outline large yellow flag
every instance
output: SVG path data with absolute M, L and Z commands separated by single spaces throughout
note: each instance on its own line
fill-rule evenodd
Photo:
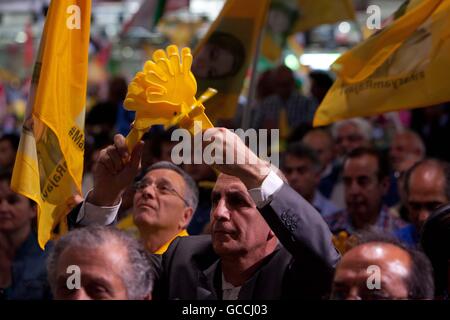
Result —
M 227 0 L 220 14 L 210 27 L 206 35 L 199 44 L 194 53 L 194 59 L 192 70 L 197 80 L 199 92 L 203 92 L 209 87 L 217 89 L 218 94 L 209 101 L 206 113 L 211 120 L 232 118 L 234 116 L 239 96 L 242 90 L 245 76 L 254 55 L 259 37 L 265 22 L 270 0 Z
M 346 53 L 337 60 L 332 67 L 339 77 L 316 112 L 314 126 L 326 125 L 335 121 L 356 116 L 369 116 L 386 112 L 427 106 L 450 101 L 450 85 L 448 81 L 448 71 L 450 67 L 450 1 L 444 0 L 413 0 L 402 8 L 403 15 L 399 17 L 389 26 Z
M 32 89 L 29 99 L 26 118 L 23 127 L 19 149 L 16 159 L 11 186 L 13 190 L 35 201 L 38 207 L 38 238 L 40 246 L 44 249 L 45 243 L 55 235 L 55 228 L 58 224 L 60 232 L 67 228 L 65 217 L 74 203 L 75 197 L 81 193 L 81 184 L 83 169 L 84 137 L 84 123 L 91 7 L 91 0 L 53 0 L 50 5 L 41 41 L 39 54 L 34 69 Z

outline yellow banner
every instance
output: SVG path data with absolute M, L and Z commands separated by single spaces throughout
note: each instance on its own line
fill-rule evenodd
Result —
M 26 118 L 23 127 L 20 144 L 16 159 L 11 186 L 13 190 L 35 201 L 38 207 L 38 238 L 40 246 L 44 248 L 45 244 L 56 235 L 55 226 L 59 234 L 67 230 L 66 216 L 74 204 L 77 196 L 81 194 L 81 185 L 83 170 L 84 138 L 84 123 L 91 10 L 91 0 L 53 0 L 50 5 L 41 41 L 40 49 L 34 70 L 32 87 L 28 105 Z
M 228 119 L 234 116 L 239 96 L 242 90 L 245 77 L 255 52 L 257 43 L 266 18 L 270 0 L 227 0 L 221 12 L 195 50 L 192 70 L 197 80 L 198 86 L 198 92 L 203 92 L 210 87 L 217 89 L 218 94 L 208 102 L 206 113 L 213 122 L 219 119 Z
M 425 0 L 420 2 L 416 1 L 411 2 L 402 16 L 398 17 L 392 24 L 346 53 L 335 62 L 332 67 L 338 75 L 337 80 L 317 110 L 314 121 L 315 126 L 326 125 L 338 120 L 359 116 L 369 116 L 386 112 L 427 106 L 450 101 L 450 86 L 448 80 L 448 71 L 450 67 L 450 1 L 436 0 Z
M 356 17 L 354 8 L 351 0 L 297 0 L 299 8 L 299 16 L 293 28 L 292 34 L 293 33 L 304 31 L 323 24 L 329 24 L 347 20 L 355 20 Z

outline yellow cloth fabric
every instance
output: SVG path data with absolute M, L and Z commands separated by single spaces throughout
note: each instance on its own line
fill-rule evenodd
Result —
M 118 222 L 117 227 L 119 229 L 127 232 L 131 234 L 137 238 L 139 238 L 139 232 L 136 226 L 133 221 L 133 217 L 130 213 L 129 215 L 122 219 Z M 185 229 L 180 231 L 180 232 L 161 247 L 153 253 L 158 254 L 163 254 L 168 248 L 171 243 L 176 237 L 180 237 L 189 236 L 188 232 Z
M 332 67 L 337 74 L 338 78 L 319 107 L 315 115 L 314 126 L 326 125 L 338 120 L 359 116 L 369 116 L 391 111 L 421 107 L 442 103 L 450 100 L 450 88 L 447 71 L 450 66 L 450 1 L 437 0 L 411 1 L 404 11 L 392 24 L 346 53 L 337 60 Z
M 174 237 L 160 248 L 153 253 L 158 254 L 160 255 L 166 252 L 169 246 L 175 238 L 180 237 L 190 236 L 189 235 L 186 229 L 182 230 Z
M 34 70 L 32 86 L 20 143 L 16 158 L 11 185 L 13 190 L 37 202 L 38 240 L 42 249 L 50 238 L 51 239 L 67 230 L 66 216 L 81 194 L 81 185 L 83 170 L 84 138 L 84 117 L 85 113 L 91 7 L 91 0 L 52 0 L 50 5 Z M 54 230 L 59 225 L 58 235 Z

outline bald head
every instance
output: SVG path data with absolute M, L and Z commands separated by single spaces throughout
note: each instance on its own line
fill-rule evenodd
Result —
M 450 202 L 450 168 L 449 164 L 438 160 L 430 159 L 426 159 L 413 166 L 407 174 L 405 178 L 405 187 L 408 212 L 411 221 L 419 231 L 431 213 L 439 207 Z
M 361 244 L 348 251 L 343 257 L 337 266 L 335 276 L 333 283 L 332 296 L 336 299 L 422 299 L 431 298 L 433 293 L 433 288 L 431 274 L 431 267 L 427 258 L 421 253 L 407 249 L 393 243 L 373 241 Z M 421 270 L 422 275 L 418 275 L 418 270 Z
M 425 157 L 425 146 L 422 140 L 418 134 L 410 130 L 407 130 L 396 134 L 393 140 L 390 150 L 390 156 L 393 168 L 397 171 L 405 171 L 417 162 L 421 160 Z

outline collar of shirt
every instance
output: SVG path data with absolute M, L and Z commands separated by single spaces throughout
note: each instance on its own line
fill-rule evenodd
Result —
M 223 273 L 222 274 L 222 296 L 223 300 L 237 300 L 242 286 L 235 287 L 230 283 L 225 280 Z
M 162 246 L 157 250 L 153 253 L 156 254 L 161 255 L 166 252 L 169 246 L 174 239 L 178 237 L 182 237 L 189 236 L 189 235 L 186 229 L 183 229 L 175 236 Z

